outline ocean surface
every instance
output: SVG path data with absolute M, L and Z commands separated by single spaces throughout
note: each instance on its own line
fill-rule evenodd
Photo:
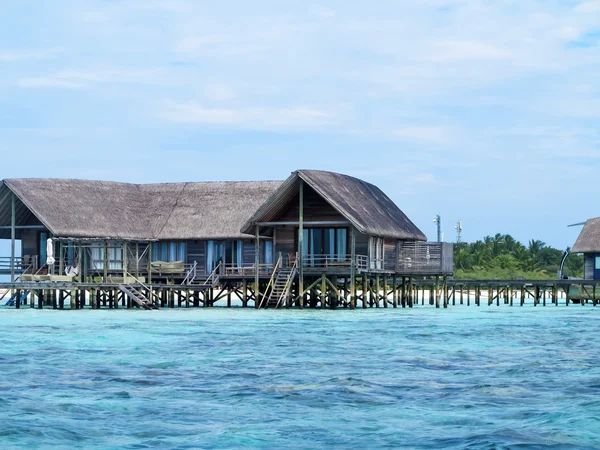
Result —
M 465 448 L 561 448 L 600 448 L 600 307 L 572 305 L 568 307 L 452 307 L 445 311 L 427 307 L 346 311 L 262 311 L 235 309 L 189 309 L 152 311 L 102 310 L 98 311 L 0 310 L 0 448 L 132 449 L 259 448 L 412 448 L 416 449 Z

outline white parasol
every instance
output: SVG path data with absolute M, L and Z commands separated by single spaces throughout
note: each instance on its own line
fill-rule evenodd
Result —
M 46 264 L 49 266 L 53 266 L 55 262 L 54 254 L 53 249 L 53 242 L 51 238 L 47 238 L 47 245 L 46 254 L 47 252 Z

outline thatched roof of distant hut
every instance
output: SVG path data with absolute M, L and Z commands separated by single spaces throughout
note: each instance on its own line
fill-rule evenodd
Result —
M 577 240 L 571 250 L 574 253 L 585 253 L 600 252 L 600 217 L 587 220 Z
M 337 173 L 313 170 L 300 170 L 293 173 L 281 186 L 261 207 L 243 227 L 241 232 L 252 233 L 256 223 L 275 221 L 299 191 L 299 181 L 302 180 L 320 195 L 354 226 L 362 233 L 376 236 L 410 240 L 427 240 L 423 232 L 400 210 L 397 205 L 377 187 L 360 179 Z
M 214 182 L 151 184 L 146 185 L 112 182 L 65 179 L 6 179 L 0 187 L 0 226 L 10 226 L 11 208 L 11 190 L 17 197 L 17 223 L 21 225 L 28 224 L 42 224 L 58 237 L 86 238 L 114 238 L 147 240 L 160 239 L 164 240 L 229 239 L 247 237 L 240 232 L 240 228 L 256 210 L 282 183 L 275 181 L 253 182 Z M 0 237 L 10 237 L 10 231 L 2 230 Z

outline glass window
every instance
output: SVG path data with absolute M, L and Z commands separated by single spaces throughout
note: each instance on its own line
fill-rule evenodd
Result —
M 600 270 L 600 256 L 596 256 L 595 259 L 595 269 Z
M 152 261 L 161 261 L 168 262 L 181 261 L 185 261 L 186 251 L 185 242 L 167 241 L 163 242 L 154 242 L 152 249 Z
M 336 229 L 336 252 L 338 261 L 345 261 L 346 257 L 347 245 L 347 229 Z
M 93 243 L 91 249 L 91 261 L 92 269 L 97 270 L 103 270 L 104 268 L 105 243 Z
M 108 268 L 111 270 L 123 270 L 123 249 L 120 247 L 113 247 L 108 249 Z

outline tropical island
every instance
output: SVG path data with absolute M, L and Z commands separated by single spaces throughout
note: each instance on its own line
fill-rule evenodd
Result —
M 464 280 L 504 280 L 527 279 L 556 279 L 564 253 L 564 251 L 548 246 L 543 241 L 532 239 L 525 245 L 514 239 L 511 235 L 499 233 L 493 236 L 486 236 L 481 240 L 471 243 L 457 243 L 454 247 L 454 255 L 455 279 Z M 565 261 L 563 276 L 574 277 L 583 277 L 584 261 L 582 255 L 570 254 Z

